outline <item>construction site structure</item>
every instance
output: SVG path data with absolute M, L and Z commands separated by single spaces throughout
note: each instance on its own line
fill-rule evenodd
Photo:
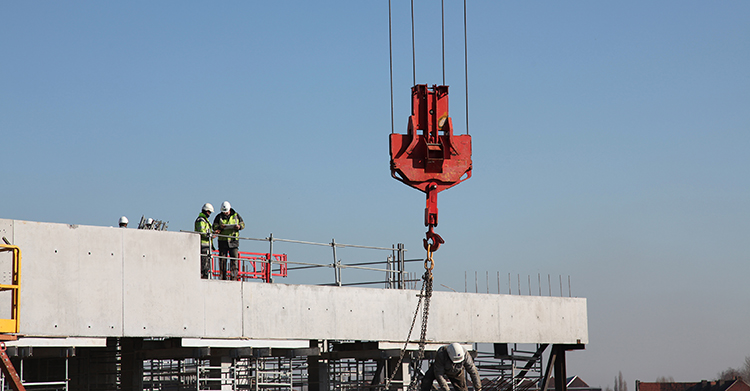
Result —
M 196 390 L 206 389 L 299 390 L 305 391 L 383 389 L 384 379 L 396 370 L 390 390 L 406 390 L 413 374 L 427 364 L 409 359 L 418 346 L 414 342 L 406 344 L 407 353 L 399 368 L 395 368 L 414 314 L 418 292 L 401 284 L 387 284 L 394 289 L 341 286 L 340 280 L 331 286 L 283 284 L 264 278 L 236 281 L 200 278 L 200 237 L 195 233 L 101 227 L 0 219 L 0 235 L 23 251 L 21 273 L 17 341 L 7 341 L 7 352 L 27 389 L 94 390 Z M 588 341 L 586 298 L 447 292 L 437 291 L 433 293 L 425 357 L 430 360 L 439 346 L 459 341 L 474 355 L 487 390 L 546 389 L 548 380 L 554 377 L 556 390 L 565 391 L 565 351 L 584 348 Z M 13 319 L 11 304 L 0 306 L 0 319 Z M 10 261 L 0 256 L 0 275 L 7 279 Z M 1 291 L 0 303 L 13 303 L 12 291 Z

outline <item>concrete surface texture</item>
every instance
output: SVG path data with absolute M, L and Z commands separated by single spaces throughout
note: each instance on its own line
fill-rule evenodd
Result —
M 240 338 L 274 340 L 326 340 L 404 341 L 416 307 L 418 291 L 408 290 L 273 284 L 200 279 L 199 266 L 199 238 L 197 234 L 46 223 L 0 219 L 0 233 L 22 249 L 21 301 L 21 334 L 28 336 L 61 337 L 170 337 L 232 339 Z M 572 298 L 443 292 L 435 292 L 432 299 L 427 337 L 432 342 L 482 342 L 588 344 L 586 298 Z M 418 325 L 411 338 L 419 338 Z

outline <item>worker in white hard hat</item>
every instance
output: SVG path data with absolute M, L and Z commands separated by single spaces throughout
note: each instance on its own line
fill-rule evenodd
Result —
M 126 216 L 122 216 L 119 220 L 119 227 L 126 228 L 129 222 Z
M 457 391 L 467 391 L 466 374 L 468 371 L 475 391 L 480 391 L 483 387 L 476 367 L 470 354 L 458 343 L 451 343 L 453 344 L 443 346 L 438 349 L 434 362 L 425 374 L 421 384 L 421 391 L 430 391 L 434 380 L 438 381 L 440 390 L 445 391 L 451 391 L 446 380 L 449 379 Z
M 212 204 L 206 202 L 203 206 L 199 215 L 195 221 L 194 230 L 201 234 L 200 250 L 201 258 L 201 278 L 208 279 L 211 269 L 211 253 L 213 249 L 213 232 L 211 223 L 209 221 L 209 217 L 214 211 Z
M 226 261 L 228 260 L 230 264 L 230 280 L 237 280 L 238 268 L 239 246 L 239 231 L 245 228 L 245 224 L 241 216 L 233 209 L 228 201 L 224 201 L 221 205 L 221 213 L 217 214 L 214 220 L 213 225 L 214 232 L 218 235 L 219 260 L 222 279 L 224 280 L 228 279 L 226 271 Z

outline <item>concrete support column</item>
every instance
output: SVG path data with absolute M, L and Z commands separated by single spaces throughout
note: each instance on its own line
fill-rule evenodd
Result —
M 564 346 L 558 345 L 553 345 L 553 351 L 556 350 L 556 354 L 557 358 L 554 365 L 555 391 L 567 391 L 567 382 L 566 365 L 565 350 Z
M 328 360 L 321 359 L 320 356 L 307 356 L 308 374 L 308 387 L 309 391 L 329 391 L 329 379 Z M 327 352 L 326 341 L 310 340 L 309 348 L 320 347 L 320 352 Z
M 143 354 L 141 350 L 143 342 L 142 338 L 121 338 L 121 352 L 122 358 L 121 365 L 121 381 L 123 390 L 143 390 Z

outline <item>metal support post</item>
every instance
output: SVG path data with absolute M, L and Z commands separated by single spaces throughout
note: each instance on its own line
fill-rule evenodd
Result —
M 547 391 L 549 388 L 549 381 L 554 368 L 555 387 L 555 391 L 567 391 L 567 382 L 566 365 L 565 352 L 569 350 L 580 350 L 585 349 L 585 345 L 581 344 L 555 344 L 552 347 L 548 363 L 543 380 L 541 391 Z
M 557 345 L 553 345 L 548 359 L 548 363 L 544 373 L 544 375 L 541 386 L 541 391 L 549 391 L 549 382 L 552 375 L 552 370 L 556 365 L 558 349 L 557 350 Z
M 338 286 L 342 286 L 341 277 L 340 261 L 337 258 L 337 253 L 335 239 L 332 239 L 331 244 L 333 251 L 333 262 L 334 270 L 336 285 Z
M 400 372 L 401 370 L 401 375 L 402 385 L 401 390 L 408 391 L 410 383 L 411 385 L 411 380 L 412 382 L 410 369 L 411 361 L 409 357 L 404 357 L 404 359 L 402 362 Z
M 398 269 L 398 289 L 405 289 L 404 273 L 405 267 L 405 251 L 403 243 L 398 243 L 397 247 L 398 247 L 397 257 Z
M 394 289 L 394 275 L 395 271 L 394 266 L 394 262 L 395 248 L 393 254 L 387 257 L 386 262 L 386 289 Z
M 69 389 L 69 378 L 70 380 L 69 371 L 69 354 L 66 354 L 65 363 L 65 391 L 68 391 Z
M 271 283 L 272 281 L 271 277 L 272 273 L 273 249 L 273 233 L 270 233 L 269 238 L 270 247 L 268 257 L 268 261 L 265 266 L 265 282 L 267 283 Z

